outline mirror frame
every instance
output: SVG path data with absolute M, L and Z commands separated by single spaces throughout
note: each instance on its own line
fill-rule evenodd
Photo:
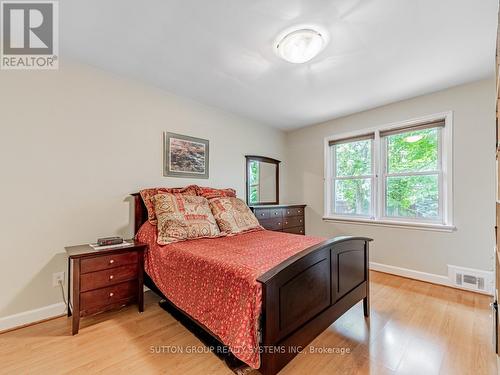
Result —
M 251 206 L 266 205 L 275 205 L 279 204 L 279 165 L 281 162 L 279 160 L 267 157 L 254 155 L 245 155 L 246 161 L 246 171 L 245 175 L 246 183 L 246 199 L 247 205 Z M 260 202 L 254 204 L 250 203 L 250 185 L 249 177 L 250 163 L 253 161 L 257 161 L 264 162 L 276 165 L 276 176 L 275 174 L 276 182 L 276 201 L 270 202 Z

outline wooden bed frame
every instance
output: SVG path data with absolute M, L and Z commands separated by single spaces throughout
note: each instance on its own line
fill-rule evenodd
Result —
M 298 354 L 297 348 L 304 348 L 316 337 L 353 306 L 363 299 L 364 316 L 369 318 L 369 243 L 371 239 L 363 237 L 336 237 L 308 248 L 293 256 L 262 275 L 256 280 L 262 284 L 263 298 L 261 326 L 261 366 L 258 370 L 264 375 L 275 375 Z M 139 194 L 133 194 L 135 201 L 135 234 L 147 219 L 147 211 Z M 185 313 L 186 318 L 220 341 L 209 329 Z M 166 299 L 149 277 L 145 273 L 145 284 Z

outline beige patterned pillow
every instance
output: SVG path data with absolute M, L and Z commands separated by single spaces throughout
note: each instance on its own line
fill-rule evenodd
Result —
M 147 209 L 149 222 L 154 225 L 157 225 L 157 220 L 152 199 L 151 201 L 152 197 L 158 194 L 165 193 L 179 193 L 185 195 L 189 195 L 194 196 L 198 195 L 197 193 L 198 185 L 190 185 L 183 188 L 150 188 L 141 190 L 140 194 Z
M 232 197 L 222 197 L 209 200 L 210 207 L 220 229 L 224 234 L 231 235 L 249 231 L 262 229 L 257 219 L 245 202 L 238 198 Z
M 151 198 L 158 221 L 158 233 L 157 240 L 158 244 L 163 245 L 191 239 L 220 237 L 222 235 L 220 232 L 207 200 L 203 197 L 178 194 L 163 193 L 155 195 Z

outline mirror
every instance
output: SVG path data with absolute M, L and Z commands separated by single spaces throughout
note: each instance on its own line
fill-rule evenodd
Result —
M 279 160 L 261 156 L 256 156 L 246 155 L 246 185 L 247 205 L 264 205 L 279 204 Z

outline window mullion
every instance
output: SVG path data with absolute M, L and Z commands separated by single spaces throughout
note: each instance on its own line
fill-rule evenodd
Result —
M 374 220 L 379 220 L 380 200 L 379 201 L 380 194 L 380 188 L 379 184 L 380 176 L 380 136 L 378 130 L 374 136 L 373 148 L 372 153 L 372 165 L 373 169 L 372 188 L 372 216 Z
M 329 209 L 331 213 L 335 213 L 335 204 L 336 190 L 335 177 L 337 173 L 336 160 L 336 145 L 332 146 L 334 147 L 330 147 L 332 153 L 331 157 L 332 165 L 330 169 L 331 178 L 330 181 L 331 189 Z
M 385 182 L 387 154 L 386 141 L 384 137 L 380 137 L 380 132 L 376 132 L 379 139 L 379 149 L 378 151 L 380 167 L 379 165 L 378 186 L 378 200 L 377 202 L 378 206 L 377 215 L 377 219 L 380 219 L 385 216 Z
M 444 203 L 445 196 L 443 174 L 443 131 L 441 128 L 438 133 L 438 169 L 439 167 L 438 182 L 438 213 L 442 223 L 445 224 L 447 221 L 447 214 L 445 211 L 445 201 Z

